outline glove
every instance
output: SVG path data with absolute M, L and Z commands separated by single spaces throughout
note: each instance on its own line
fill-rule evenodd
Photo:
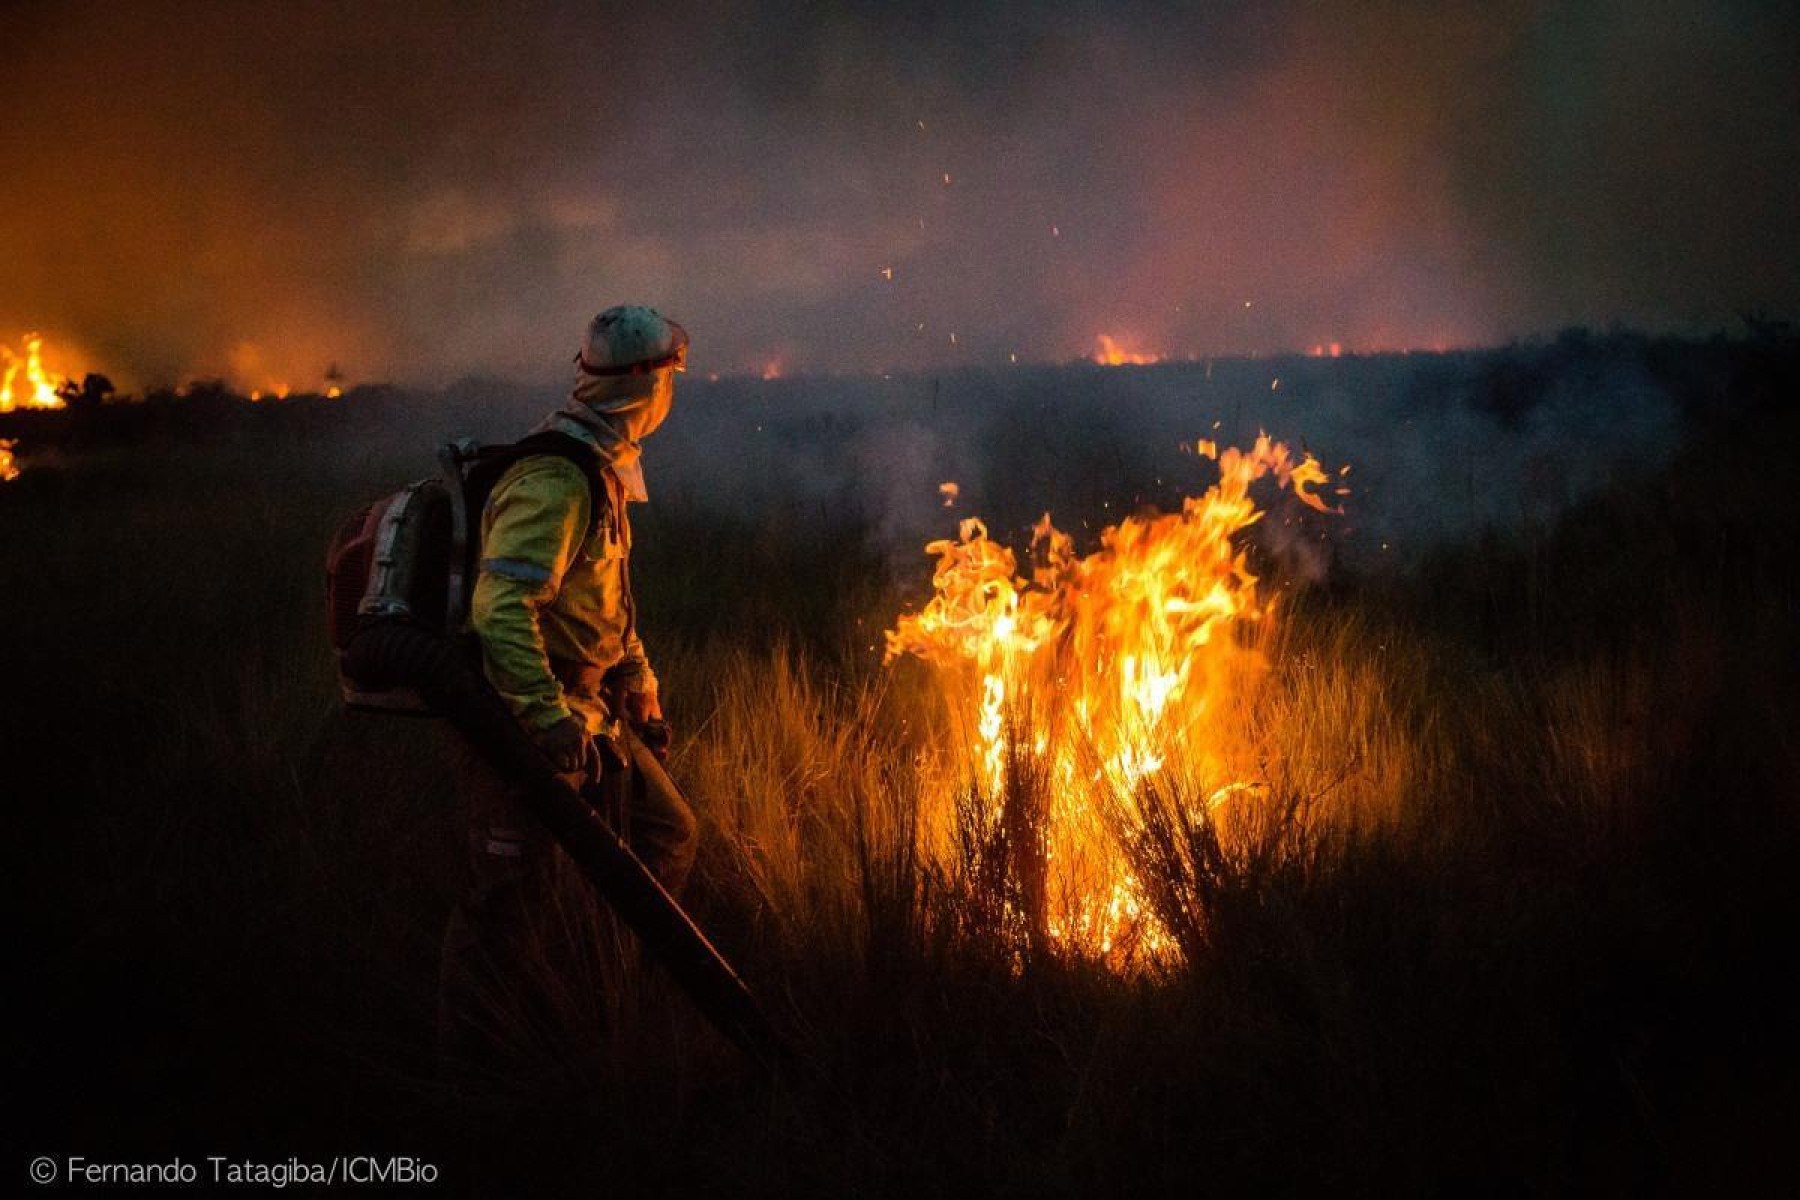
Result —
M 621 705 L 625 719 L 635 726 L 662 719 L 659 696 L 657 692 L 633 691 L 624 694 L 621 699 Z
M 667 762 L 672 742 L 672 728 L 663 716 L 657 692 L 627 692 L 623 698 L 624 714 L 639 740 L 659 762 Z
M 572 715 L 534 733 L 534 740 L 559 774 L 593 775 L 598 768 L 598 753 L 582 721 Z
M 668 722 L 660 717 L 634 724 L 634 731 L 639 740 L 659 762 L 667 762 L 672 742 L 672 729 Z

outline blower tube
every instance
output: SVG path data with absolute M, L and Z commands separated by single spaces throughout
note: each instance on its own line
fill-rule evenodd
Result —
M 720 1032 L 761 1064 L 772 1068 L 786 1056 L 781 1041 L 742 979 L 676 901 L 576 789 L 563 781 L 489 684 L 451 639 L 395 620 L 368 621 L 354 634 L 341 662 L 345 676 L 371 689 L 412 686 L 455 726 L 498 772 L 520 783 L 528 805 L 599 892 Z

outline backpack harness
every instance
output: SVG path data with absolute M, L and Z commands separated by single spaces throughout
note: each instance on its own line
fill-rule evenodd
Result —
M 587 536 L 593 536 L 609 505 L 600 456 L 592 445 L 567 433 L 544 430 L 512 443 L 483 446 L 466 439 L 445 444 L 438 452 L 439 476 L 418 481 L 362 508 L 340 527 L 327 554 L 328 626 L 345 703 L 351 708 L 434 716 L 437 710 L 412 686 L 363 686 L 346 671 L 346 654 L 356 634 L 372 623 L 403 623 L 449 639 L 459 639 L 469 613 L 478 563 L 481 513 L 504 472 L 524 458 L 541 455 L 562 458 L 579 468 L 591 494 Z

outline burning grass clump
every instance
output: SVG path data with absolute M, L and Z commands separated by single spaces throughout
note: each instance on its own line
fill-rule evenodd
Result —
M 1217 461 L 1218 481 L 1171 514 L 1142 513 L 1103 530 L 1099 549 L 1084 557 L 1046 515 L 1034 531 L 1031 579 L 1020 578 L 1012 551 L 992 541 L 979 520 L 964 520 L 959 539 L 929 545 L 938 560 L 932 600 L 888 633 L 888 659 L 911 654 L 931 664 L 960 737 L 955 799 L 936 803 L 936 820 L 953 822 L 964 873 L 978 880 L 995 876 L 1012 893 L 1005 916 L 1039 954 L 1054 946 L 1125 966 L 1174 954 L 1179 942 L 1161 921 L 1133 864 L 1132 846 L 1160 832 L 1140 803 L 1162 808 L 1177 796 L 1191 808 L 1182 825 L 1212 829 L 1204 810 L 1223 805 L 1242 809 L 1244 795 L 1268 786 L 1252 777 L 1244 721 L 1268 663 L 1249 635 L 1269 620 L 1273 607 L 1250 568 L 1243 536 L 1264 515 L 1249 492 L 1265 476 L 1300 503 L 1328 513 L 1315 489 L 1330 479 L 1312 456 L 1296 457 L 1264 434 L 1248 452 L 1197 442 L 1196 454 Z

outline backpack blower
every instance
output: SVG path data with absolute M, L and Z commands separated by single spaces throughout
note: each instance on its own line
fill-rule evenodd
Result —
M 719 1031 L 763 1065 L 772 1067 L 785 1057 L 784 1047 L 745 983 L 677 902 L 581 794 L 560 777 L 485 677 L 463 628 L 474 583 L 481 509 L 493 487 L 512 464 L 529 455 L 557 455 L 579 466 L 590 486 L 590 522 L 598 524 L 606 498 L 597 452 L 576 437 L 545 431 L 511 444 L 482 447 L 466 440 L 448 444 L 439 451 L 440 476 L 412 484 L 363 508 L 341 527 L 327 554 L 329 629 L 345 704 L 353 710 L 445 717 L 496 771 L 521 784 L 526 802 L 591 883 Z

